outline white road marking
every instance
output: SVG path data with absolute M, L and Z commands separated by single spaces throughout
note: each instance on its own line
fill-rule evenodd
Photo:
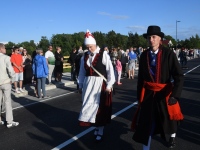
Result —
M 191 72 L 197 68 L 200 67 L 200 65 L 197 66 L 190 70 L 183 74 L 185 75 Z
M 80 133 L 68 140 L 52 149 L 53 150 L 60 150 L 60 149 L 65 147 L 73 142 L 77 140 L 81 137 L 85 135 L 95 129 L 95 127 L 91 127 L 86 130 Z M 137 102 L 135 102 L 130 105 L 119 111 L 111 116 L 112 119 L 116 117 L 122 113 L 126 111 L 137 104 Z

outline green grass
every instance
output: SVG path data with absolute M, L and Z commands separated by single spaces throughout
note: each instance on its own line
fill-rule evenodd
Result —
M 71 72 L 71 68 L 65 68 L 64 67 L 63 72 Z

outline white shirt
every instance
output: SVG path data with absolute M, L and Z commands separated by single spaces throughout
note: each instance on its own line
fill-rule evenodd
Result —
M 157 49 L 157 50 L 153 52 L 152 50 L 149 52 L 156 54 L 157 54 L 159 49 Z
M 46 59 L 50 57 L 55 57 L 52 51 L 48 50 L 45 54 L 45 57 Z
M 106 66 L 107 78 L 107 87 L 105 88 L 110 89 L 111 89 L 112 86 L 115 82 L 115 77 L 112 63 L 111 62 L 110 57 L 106 51 L 104 51 L 103 54 L 102 63 Z M 79 75 L 79 87 L 82 88 L 83 86 L 84 81 L 86 72 L 84 66 L 84 55 L 81 59 L 81 63 Z M 98 49 L 94 52 L 94 56 L 92 57 L 92 61 L 93 61 L 97 53 L 99 53 L 99 49 Z M 89 67 L 90 67 L 90 59 L 88 59 L 87 62 L 86 62 Z M 87 52 L 90 53 L 90 51 Z

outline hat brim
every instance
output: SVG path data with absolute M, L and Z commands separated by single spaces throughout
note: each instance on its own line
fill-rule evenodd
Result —
M 158 32 L 160 33 L 156 33 L 146 34 L 148 33 L 143 34 L 143 36 L 146 40 L 147 38 L 147 36 L 153 35 L 157 35 L 161 37 L 162 39 L 164 37 L 164 33 L 162 32 Z

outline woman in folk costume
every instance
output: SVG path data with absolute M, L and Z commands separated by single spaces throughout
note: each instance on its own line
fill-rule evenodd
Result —
M 96 137 L 96 140 L 99 141 L 102 139 L 104 126 L 111 121 L 112 103 L 112 87 L 115 82 L 115 79 L 113 67 L 109 56 L 107 52 L 102 50 L 96 46 L 96 42 L 93 36 L 88 29 L 85 35 L 84 45 L 85 44 L 88 50 L 88 51 L 84 53 L 83 57 L 81 59 L 81 63 L 79 75 L 79 92 L 82 93 L 82 100 L 83 102 L 81 111 L 79 117 L 79 122 L 81 126 L 96 126 L 95 132 L 94 133 Z
M 179 103 L 179 99 L 182 90 L 184 77 L 179 63 L 176 56 L 174 52 L 162 46 L 162 41 L 164 34 L 158 26 L 148 26 L 147 33 L 142 35 L 149 41 L 150 48 L 143 52 L 140 58 L 138 79 L 137 88 L 138 108 L 133 119 L 131 128 L 135 131 L 133 136 L 133 140 L 143 144 L 143 150 L 150 150 L 151 136 L 156 134 L 160 134 L 166 141 L 165 134 L 170 134 L 169 144 L 169 148 L 174 148 L 176 144 L 175 143 L 175 138 L 178 124 L 183 118 L 180 108 Z M 172 78 L 174 80 L 172 85 L 171 81 Z

